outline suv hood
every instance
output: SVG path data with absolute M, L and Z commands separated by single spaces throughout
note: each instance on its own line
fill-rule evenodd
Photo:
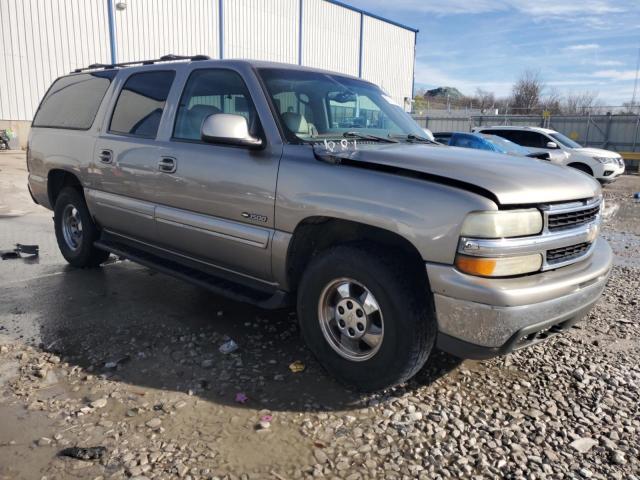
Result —
M 357 150 L 351 150 L 331 152 L 323 148 L 316 147 L 316 155 L 329 161 L 367 168 L 380 166 L 385 170 L 393 172 L 394 167 L 400 171 L 420 172 L 436 180 L 441 179 L 467 184 L 467 189 L 480 189 L 490 193 L 501 205 L 518 205 L 557 202 L 591 198 L 600 194 L 601 190 L 599 183 L 586 174 L 571 168 L 554 165 L 541 160 L 511 156 L 465 148 L 399 143 L 397 144 L 358 144 Z
M 582 147 L 584 148 L 578 148 L 572 149 L 575 151 L 586 156 L 591 157 L 616 158 L 620 158 L 620 155 L 616 152 L 611 151 L 603 149 Z

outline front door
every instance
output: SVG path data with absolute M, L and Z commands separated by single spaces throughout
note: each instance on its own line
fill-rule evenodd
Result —
M 112 112 L 95 144 L 93 177 L 95 186 L 86 193 L 95 217 L 106 230 L 138 240 L 153 242 L 156 236 L 154 217 L 156 186 L 160 173 L 160 150 L 155 139 L 175 75 L 173 69 L 135 73 L 126 78 Z
M 161 143 L 161 156 L 171 158 L 176 166 L 174 172 L 162 172 L 158 178 L 157 188 L 156 225 L 157 239 L 163 247 L 201 261 L 239 273 L 266 280 L 271 279 L 271 242 L 274 226 L 275 195 L 278 167 L 282 146 L 266 144 L 265 149 L 257 150 L 220 144 L 206 143 L 200 140 L 201 126 L 207 116 L 218 113 L 244 115 L 254 136 L 263 136 L 257 112 L 245 83 L 238 72 L 224 68 L 198 68 L 190 72 L 180 99 L 170 137 Z

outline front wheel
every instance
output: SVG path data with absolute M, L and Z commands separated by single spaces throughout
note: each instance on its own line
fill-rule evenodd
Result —
M 424 364 L 434 345 L 437 330 L 431 294 L 425 281 L 401 254 L 391 255 L 365 247 L 339 246 L 321 254 L 312 261 L 304 273 L 298 292 L 298 314 L 303 336 L 307 344 L 324 368 L 340 381 L 364 391 L 376 390 L 401 383 L 411 378 Z
M 76 267 L 84 268 L 97 266 L 107 260 L 109 253 L 95 248 L 94 243 L 98 238 L 99 232 L 91 216 L 84 199 L 80 192 L 74 188 L 68 187 L 62 190 L 56 199 L 54 211 L 54 224 L 57 241 L 60 250 L 67 262 Z

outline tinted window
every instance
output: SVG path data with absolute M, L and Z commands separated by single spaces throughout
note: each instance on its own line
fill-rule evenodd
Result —
M 173 133 L 174 138 L 189 140 L 200 140 L 202 123 L 208 116 L 219 113 L 235 114 L 244 116 L 248 123 L 250 131 L 254 136 L 259 136 L 257 115 L 247 88 L 239 74 L 229 70 L 217 69 L 200 69 L 191 73 L 186 85 L 180 102 Z
M 486 130 L 481 133 L 496 135 L 505 138 L 521 146 L 537 148 L 546 148 L 547 138 L 543 135 L 537 132 L 522 130 Z
M 112 70 L 107 71 L 73 75 L 62 77 L 55 81 L 42 101 L 35 116 L 33 123 L 33 127 L 50 127 L 72 129 L 87 129 L 91 127 L 103 98 L 111 82 L 117 72 Z
M 499 136 L 506 139 L 511 141 L 517 144 L 521 144 L 522 139 L 519 131 L 515 130 L 490 130 L 485 130 L 480 133 Z
M 174 71 L 155 71 L 131 75 L 126 81 L 117 101 L 111 121 L 110 128 L 111 132 L 150 138 L 154 138 L 156 136 L 163 110 L 175 75 Z
M 521 132 L 522 140 L 521 145 L 527 147 L 542 148 L 546 148 L 546 144 L 548 141 L 546 137 L 540 133 L 527 131 Z

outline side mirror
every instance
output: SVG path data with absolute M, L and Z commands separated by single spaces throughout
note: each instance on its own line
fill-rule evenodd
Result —
M 201 140 L 208 143 L 217 143 L 231 145 L 242 146 L 256 149 L 262 147 L 263 143 L 262 139 L 254 137 L 250 134 L 246 118 L 241 115 L 220 113 L 211 115 L 204 119 L 201 129 Z
M 557 149 L 558 147 L 557 143 L 552 141 L 548 141 L 546 145 L 546 148 L 551 149 Z

